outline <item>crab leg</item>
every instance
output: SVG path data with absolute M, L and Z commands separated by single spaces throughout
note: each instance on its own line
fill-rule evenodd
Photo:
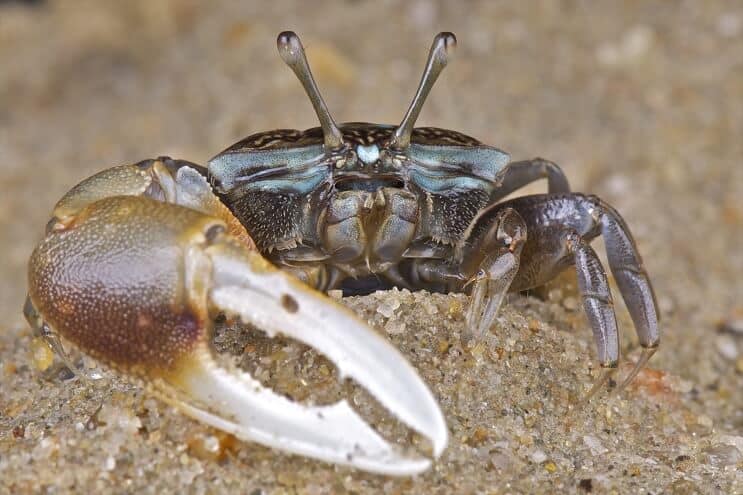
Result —
M 588 399 L 606 383 L 617 366 L 619 358 L 619 333 L 607 275 L 596 253 L 588 243 L 599 235 L 603 235 L 610 267 L 635 326 L 643 351 L 634 368 L 617 390 L 621 390 L 632 380 L 656 351 L 659 343 L 658 314 L 654 293 L 631 233 L 622 218 L 612 207 L 596 197 L 575 193 L 524 196 L 492 205 L 481 212 L 468 228 L 463 241 L 455 248 L 455 264 L 433 260 L 420 262 L 416 265 L 423 281 L 448 282 L 455 290 L 464 290 L 472 283 L 470 304 L 467 315 L 470 337 L 480 339 L 494 321 L 506 291 L 520 291 L 543 285 L 569 266 L 575 267 L 584 308 L 594 335 L 599 361 L 604 370 L 588 395 Z M 512 186 L 539 169 L 539 160 L 520 165 L 529 171 L 506 178 L 506 185 Z M 549 182 L 551 188 L 560 181 Z
M 62 218 L 57 211 L 51 229 L 33 253 L 29 265 L 29 317 L 77 345 L 82 350 L 121 371 L 144 379 L 159 396 L 180 408 L 187 415 L 245 439 L 290 452 L 390 475 L 410 475 L 427 469 L 431 459 L 402 453 L 377 434 L 344 400 L 330 406 L 305 406 L 291 401 L 266 388 L 244 372 L 218 366 L 209 348 L 215 314 L 231 314 L 266 331 L 270 335 L 280 333 L 312 346 L 336 364 L 340 376 L 354 379 L 400 420 L 430 440 L 434 457 L 440 455 L 447 443 L 447 428 L 434 397 L 415 371 L 392 345 L 375 333 L 348 310 L 273 266 L 231 233 L 227 221 L 184 206 L 135 195 L 110 197 L 76 205 Z M 198 194 L 189 200 L 186 192 L 189 176 L 198 190 L 199 176 L 178 170 L 173 190 L 182 202 L 205 200 Z
M 573 254 L 578 283 L 579 291 L 583 300 L 584 310 L 592 328 L 598 353 L 598 359 L 602 367 L 609 368 L 616 368 L 619 357 L 619 350 L 618 329 L 613 307 L 613 301 L 605 271 L 596 253 L 587 242 L 580 237 L 577 233 L 569 229 L 564 229 L 561 236 L 567 252 Z
M 600 215 L 601 230 L 605 243 L 609 266 L 613 274 L 634 324 L 643 352 L 632 371 L 619 386 L 618 390 L 623 389 L 639 372 L 657 350 L 660 340 L 660 335 L 658 326 L 659 316 L 656 297 L 632 236 L 625 222 L 615 209 L 598 198 L 591 197 Z
M 497 201 L 507 196 L 517 190 L 531 183 L 541 179 L 546 178 L 548 182 L 548 193 L 570 193 L 570 187 L 567 178 L 561 168 L 556 164 L 550 161 L 540 158 L 509 163 L 507 167 L 504 169 L 502 183 L 495 190 L 491 197 L 491 201 Z
M 610 267 L 633 321 L 643 352 L 634 369 L 620 386 L 619 390 L 632 380 L 654 353 L 659 343 L 658 314 L 653 290 L 629 229 L 616 211 L 597 197 L 575 194 L 546 194 L 520 197 L 500 204 L 500 208 L 512 208 L 518 211 L 526 222 L 529 238 L 522 253 L 521 268 L 512 285 L 511 290 L 523 290 L 544 284 L 570 264 L 574 264 L 586 313 L 594 333 L 600 364 L 607 369 L 616 368 L 619 357 L 618 330 L 606 274 L 596 254 L 587 243 L 602 233 L 604 238 Z M 608 374 L 604 373 L 599 382 L 606 380 Z
M 629 311 L 636 328 L 641 346 L 649 348 L 656 347 L 660 339 L 658 327 L 658 316 L 656 298 L 647 273 L 644 267 L 635 243 L 625 222 L 614 208 L 594 196 L 588 198 L 594 203 L 600 217 L 601 232 L 606 244 L 607 256 L 610 268 L 625 299 Z

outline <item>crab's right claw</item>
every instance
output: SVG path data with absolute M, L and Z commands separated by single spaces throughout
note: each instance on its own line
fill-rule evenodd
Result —
M 144 377 L 160 395 L 191 417 L 240 437 L 293 453 L 389 475 L 412 475 L 430 467 L 430 458 L 405 454 L 383 439 L 344 400 L 329 406 L 303 406 L 273 392 L 246 373 L 217 365 L 209 345 L 213 315 L 223 312 L 253 324 L 270 334 L 280 333 L 310 345 L 336 363 L 340 376 L 352 378 L 404 423 L 430 440 L 434 457 L 439 455 L 447 444 L 447 431 L 443 416 L 431 392 L 399 352 L 345 308 L 274 267 L 227 233 L 224 221 L 184 207 L 138 197 L 113 197 L 90 204 L 63 226 L 50 232 L 33 253 L 29 271 L 30 300 L 48 325 L 86 352 L 124 371 Z

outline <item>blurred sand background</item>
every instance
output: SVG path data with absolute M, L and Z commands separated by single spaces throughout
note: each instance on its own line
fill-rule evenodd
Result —
M 65 492 L 414 493 L 740 493 L 743 489 L 743 47 L 743 5 L 738 1 L 634 2 L 545 1 L 529 2 L 460 2 L 396 1 L 294 2 L 100 1 L 39 1 L 33 7 L 0 1 L 0 407 L 0 493 Z M 433 34 L 445 29 L 458 34 L 458 52 L 433 91 L 418 123 L 456 129 L 511 152 L 515 159 L 543 156 L 561 164 L 576 190 L 598 194 L 617 207 L 632 228 L 658 294 L 664 332 L 661 349 L 633 387 L 618 397 L 602 396 L 582 411 L 572 401 L 586 392 L 595 374 L 594 347 L 569 273 L 539 298 L 514 297 L 478 354 L 459 347 L 464 297 L 390 292 L 347 301 L 404 351 L 441 399 L 452 434 L 451 446 L 433 470 L 414 479 L 394 480 L 337 468 L 233 441 L 187 419 L 108 370 L 83 362 L 101 378 L 90 385 L 64 379 L 57 368 L 36 370 L 29 332 L 22 317 L 26 262 L 58 198 L 79 180 L 103 168 L 165 154 L 202 163 L 240 138 L 262 129 L 315 127 L 316 118 L 298 82 L 276 54 L 275 36 L 286 28 L 302 35 L 316 79 L 336 121 L 399 122 L 415 90 Z M 280 379 L 281 370 L 302 368 L 312 378 L 316 372 L 305 351 L 290 343 L 257 371 L 267 383 Z M 626 359 L 637 358 L 636 340 L 624 307 L 617 305 Z M 223 348 L 243 349 L 248 336 L 224 336 Z

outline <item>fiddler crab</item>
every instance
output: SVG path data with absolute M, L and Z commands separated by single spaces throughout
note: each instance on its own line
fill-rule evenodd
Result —
M 643 353 L 622 387 L 644 366 L 659 344 L 658 313 L 652 287 L 627 225 L 613 207 L 596 197 L 572 192 L 560 167 L 543 159 L 512 162 L 507 153 L 453 130 L 414 126 L 426 98 L 457 42 L 452 33 L 441 33 L 435 37 L 418 90 L 400 126 L 334 122 L 317 88 L 298 37 L 290 31 L 278 36 L 279 54 L 302 83 L 322 126 L 306 130 L 277 130 L 251 135 L 212 158 L 207 167 L 163 157 L 104 170 L 75 186 L 55 206 L 45 237 L 31 255 L 28 274 L 29 292 L 24 312 L 32 327 L 70 367 L 60 336 L 116 370 L 144 380 L 153 392 L 189 416 L 245 440 L 321 460 L 390 475 L 411 475 L 431 467 L 427 455 L 403 453 L 381 437 L 344 400 L 328 406 L 300 405 L 272 391 L 246 373 L 217 364 L 210 345 L 215 319 L 222 314 L 259 328 L 270 336 L 282 334 L 315 348 L 336 364 L 340 377 L 354 379 L 398 419 L 430 441 L 433 458 L 440 456 L 448 441 L 447 427 L 437 401 L 413 368 L 389 342 L 323 292 L 338 289 L 352 295 L 392 287 L 471 293 L 466 315 L 468 338 L 477 342 L 491 328 L 506 293 L 541 286 L 574 265 L 584 309 L 594 335 L 603 372 L 590 393 L 604 385 L 619 360 L 618 332 L 607 275 L 589 241 L 602 234 L 610 267 L 634 323 Z M 547 178 L 549 192 L 503 200 L 510 193 L 538 179 Z

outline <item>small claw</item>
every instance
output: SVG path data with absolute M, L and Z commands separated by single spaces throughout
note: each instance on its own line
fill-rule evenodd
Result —
M 399 352 L 344 307 L 274 267 L 227 231 L 228 223 L 196 210 L 143 197 L 118 196 L 83 205 L 62 225 L 52 230 L 34 251 L 29 266 L 29 301 L 51 328 L 86 352 L 125 372 L 147 379 L 158 394 L 191 417 L 249 440 L 290 452 L 370 471 L 393 475 L 411 475 L 429 468 L 431 459 L 405 455 L 371 429 L 344 400 L 329 406 L 312 407 L 295 403 L 265 388 L 248 374 L 218 366 L 209 350 L 214 315 L 224 311 L 273 334 L 281 333 L 312 346 L 336 364 L 341 376 L 352 377 L 396 417 L 432 441 L 434 457 L 440 455 L 447 443 L 448 431 L 434 396 Z
M 482 272 L 474 277 L 470 303 L 467 311 L 466 318 L 469 335 L 469 340 L 481 339 L 492 325 L 513 279 L 518 271 L 519 263 L 518 256 L 512 252 L 506 251 L 492 260 L 486 259 L 481 268 Z
M 503 300 L 519 270 L 521 252 L 526 241 L 526 227 L 524 221 L 516 211 L 510 208 L 500 210 L 484 210 L 473 224 L 472 231 L 472 238 L 463 246 L 458 247 L 457 257 L 462 260 L 466 273 L 471 273 L 476 268 L 476 273 L 465 285 L 475 282 L 471 291 L 471 298 L 466 317 L 468 329 L 467 340 L 482 339 L 494 322 Z

